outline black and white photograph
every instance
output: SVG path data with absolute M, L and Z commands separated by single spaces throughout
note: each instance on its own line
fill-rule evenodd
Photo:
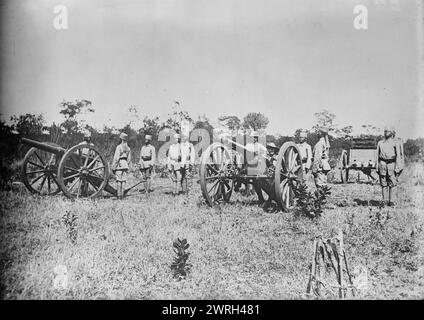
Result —
M 242 315 L 253 318 L 264 314 L 266 308 L 256 301 L 295 300 L 424 300 L 424 0 L 0 0 L 0 300 L 112 300 L 163 301 L 156 315 L 195 318 L 202 315 Z M 189 304 L 201 300 L 203 306 Z

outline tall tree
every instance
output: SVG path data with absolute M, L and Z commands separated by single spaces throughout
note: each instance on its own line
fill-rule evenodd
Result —
M 59 113 L 64 116 L 64 121 L 60 125 L 63 130 L 64 134 L 62 138 L 63 142 L 68 146 L 74 145 L 82 140 L 82 133 L 83 129 L 86 129 L 87 125 L 84 120 L 80 119 L 80 116 L 85 115 L 90 113 L 94 113 L 94 109 L 91 101 L 84 99 L 76 99 L 78 100 L 71 101 L 63 100 L 59 105 L 60 109 L 61 109 Z
M 329 111 L 325 109 L 319 112 L 315 113 L 314 114 L 314 115 L 316 119 L 316 123 L 313 127 L 312 129 L 316 131 L 321 127 L 325 127 L 329 128 L 330 131 L 334 131 L 336 126 L 334 122 L 335 118 L 336 118 L 335 114 L 334 114 Z
M 253 112 L 252 113 L 248 113 L 243 119 L 243 121 L 242 126 L 247 129 L 251 129 L 255 130 L 266 129 L 267 125 L 268 125 L 269 121 L 267 117 L 261 113 L 257 113 Z
M 178 101 L 174 101 L 174 105 L 172 108 L 172 112 L 168 114 L 168 119 L 163 123 L 162 127 L 166 127 L 174 130 L 177 132 L 181 132 L 181 126 L 184 121 L 188 122 L 192 125 L 193 124 L 193 120 L 187 111 L 182 110 L 181 107 L 181 103 Z
M 239 130 L 241 126 L 241 120 L 236 116 L 222 116 L 217 119 L 221 122 L 221 123 L 230 129 L 230 130 L 235 131 Z

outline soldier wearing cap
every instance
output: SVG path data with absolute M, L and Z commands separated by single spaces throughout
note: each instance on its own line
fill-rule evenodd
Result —
M 177 133 L 174 135 L 175 143 L 171 145 L 168 152 L 167 165 L 173 179 L 173 194 L 176 195 L 180 193 L 183 189 L 183 184 L 185 177 L 186 171 L 186 167 L 190 162 L 190 151 L 187 151 L 187 144 L 181 142 L 181 135 Z M 192 158 L 194 162 L 194 154 Z
M 396 175 L 400 173 L 403 168 L 403 166 L 398 144 L 393 137 L 394 128 L 386 127 L 384 130 L 384 139 L 379 141 L 377 145 L 377 157 L 376 161 L 377 165 L 377 173 L 379 174 L 381 189 L 382 187 L 382 197 L 383 203 L 391 206 L 394 205 L 394 196 L 393 189 L 396 187 L 397 181 Z
M 250 142 L 245 145 L 247 161 L 247 171 L 248 175 L 263 174 L 266 172 L 266 162 L 267 148 L 263 144 L 259 142 L 259 133 L 256 131 L 252 131 L 250 135 L 253 139 L 253 142 Z M 261 190 L 253 180 L 252 184 L 259 199 L 260 204 L 264 202 Z M 250 194 L 251 191 L 250 184 L 246 184 L 246 193 Z
M 145 188 L 146 192 L 150 193 L 152 191 L 151 186 L 151 175 L 156 159 L 156 154 L 155 147 L 151 144 L 152 136 L 146 133 L 145 138 L 145 144 L 141 147 L 139 164 L 140 168 L 143 178 L 146 182 L 145 183 Z
M 311 168 L 312 162 L 312 149 L 310 145 L 306 142 L 307 134 L 306 130 L 302 130 L 299 135 L 299 142 L 297 145 L 299 149 L 301 158 L 302 160 L 304 173 L 307 174 Z
M 131 161 L 131 151 L 127 143 L 128 137 L 127 133 L 121 133 L 119 137 L 120 139 L 120 144 L 116 148 L 113 160 L 112 167 L 112 171 L 115 173 L 117 182 L 117 195 L 119 199 L 122 199 L 124 194 L 125 186 L 127 178 L 127 173 L 129 169 L 129 165 Z
M 319 140 L 314 147 L 313 154 L 312 172 L 314 176 L 315 184 L 317 188 L 320 188 L 327 185 L 327 174 L 331 169 L 329 163 L 329 150 L 330 146 L 328 137 L 328 133 L 329 129 L 326 127 L 320 127 L 319 130 Z

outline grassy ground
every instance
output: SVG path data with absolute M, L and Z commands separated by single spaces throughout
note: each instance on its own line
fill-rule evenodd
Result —
M 306 288 L 313 240 L 316 235 L 332 236 L 341 228 L 344 232 L 347 255 L 351 266 L 365 265 L 369 273 L 369 289 L 361 293 L 360 298 L 373 299 L 424 299 L 423 206 L 424 182 L 422 165 L 414 164 L 405 169 L 399 189 L 399 203 L 397 207 L 380 209 L 375 205 L 380 196 L 379 186 L 365 183 L 333 184 L 330 205 L 319 220 L 313 221 L 287 213 L 267 213 L 255 204 L 254 197 L 245 197 L 238 194 L 233 195 L 231 203 L 218 209 L 206 207 L 201 199 L 199 185 L 194 182 L 189 194 L 175 197 L 170 194 L 170 180 L 156 179 L 154 193 L 147 195 L 134 192 L 122 201 L 111 198 L 101 198 L 95 201 L 83 200 L 70 201 L 61 195 L 53 197 L 39 197 L 28 194 L 25 190 L 0 192 L 1 202 L 0 246 L 1 299 L 303 299 Z M 192 270 L 184 281 L 173 280 L 170 268 L 174 255 L 172 244 L 177 237 L 188 239 Z M 54 268 L 59 265 L 66 265 L 69 282 L 66 289 L 57 288 L 53 285 L 55 277 Z M 67 213 L 77 217 L 75 224 L 76 244 L 71 242 L 69 229 L 61 217 Z

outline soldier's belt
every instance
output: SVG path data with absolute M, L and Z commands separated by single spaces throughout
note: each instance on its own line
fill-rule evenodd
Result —
M 153 158 L 150 156 L 142 156 L 142 160 L 145 161 L 149 161 Z

